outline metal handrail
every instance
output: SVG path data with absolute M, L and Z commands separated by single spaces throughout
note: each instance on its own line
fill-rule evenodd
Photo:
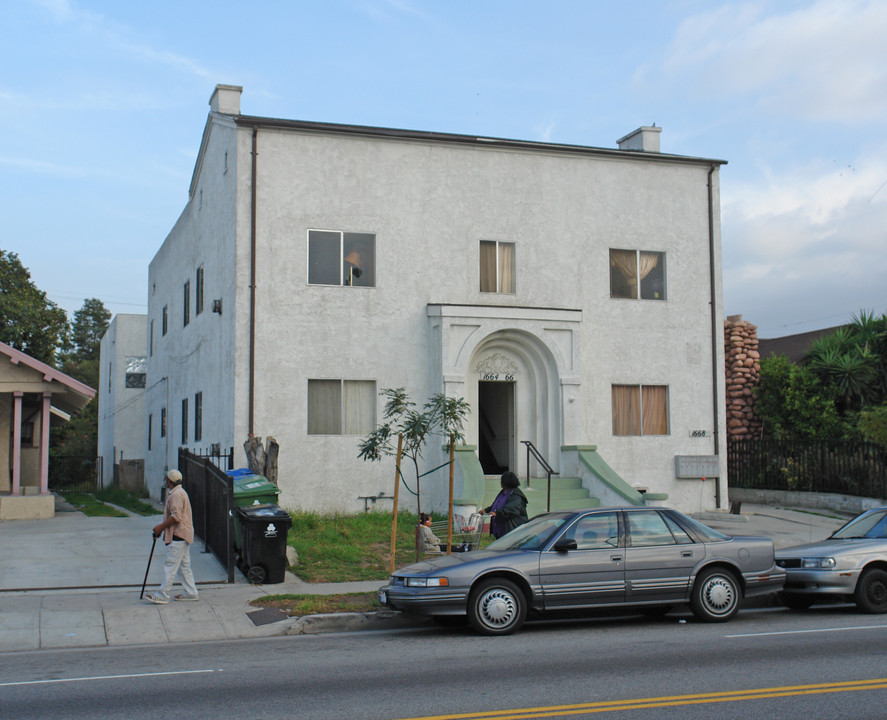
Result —
M 519 441 L 527 446 L 527 487 L 530 488 L 530 453 L 543 468 L 547 474 L 547 511 L 550 511 L 551 479 L 551 475 L 559 475 L 559 471 L 554 471 L 531 441 Z

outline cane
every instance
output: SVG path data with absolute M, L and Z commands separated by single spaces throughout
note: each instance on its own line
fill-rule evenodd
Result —
M 140 595 L 140 599 L 143 599 L 144 592 L 153 555 L 154 550 L 156 543 L 157 536 L 152 533 L 153 540 L 148 562 L 148 565 L 146 569 L 145 578 L 142 586 Z

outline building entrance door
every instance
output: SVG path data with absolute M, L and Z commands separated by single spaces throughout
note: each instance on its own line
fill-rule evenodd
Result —
M 496 475 L 515 468 L 515 382 L 478 381 L 478 456 L 485 475 Z

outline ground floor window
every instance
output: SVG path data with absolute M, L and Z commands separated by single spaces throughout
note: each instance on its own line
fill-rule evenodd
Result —
M 376 423 L 376 385 L 375 381 L 308 379 L 308 403 L 307 414 L 308 435 L 363 435 L 373 431 Z
M 627 385 L 612 385 L 612 402 L 613 434 L 619 436 L 654 435 L 668 435 L 668 386 Z

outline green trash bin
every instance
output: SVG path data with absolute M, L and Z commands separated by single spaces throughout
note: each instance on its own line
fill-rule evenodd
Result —
M 226 473 L 233 478 L 233 502 L 235 507 L 244 507 L 256 505 L 276 504 L 280 492 L 279 488 L 263 476 L 255 474 L 248 470 L 230 470 Z M 236 512 L 232 513 L 234 521 L 234 539 L 235 547 L 238 551 L 242 551 L 242 530 L 241 516 Z

